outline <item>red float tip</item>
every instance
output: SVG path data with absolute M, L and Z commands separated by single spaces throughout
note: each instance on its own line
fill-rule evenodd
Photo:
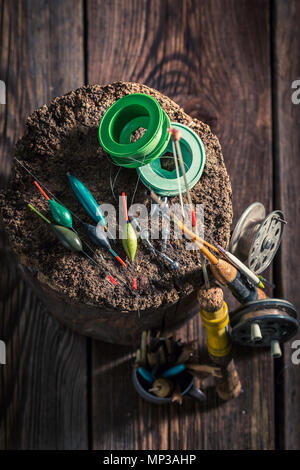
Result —
M 116 258 L 120 263 L 123 267 L 126 267 L 126 265 L 124 261 L 118 256 L 116 256 Z
M 34 181 L 34 183 L 44 196 L 49 202 L 50 199 L 45 192 L 37 182 L 38 181 Z
M 123 205 L 125 218 L 126 222 L 128 221 L 127 203 L 126 198 L 125 192 L 122 192 Z
M 135 277 L 133 280 L 132 286 L 136 291 L 137 289 L 137 280 Z
M 196 227 L 196 218 L 195 211 L 193 210 L 191 211 L 192 219 L 192 226 L 195 227 Z
M 113 285 L 117 285 L 118 284 L 116 280 L 111 276 L 109 276 L 111 275 L 107 276 L 107 278 Z

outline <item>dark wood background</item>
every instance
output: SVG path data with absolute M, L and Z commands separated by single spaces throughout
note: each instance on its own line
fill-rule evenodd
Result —
M 261 201 L 268 210 L 282 208 L 289 221 L 281 248 L 271 274 L 276 285 L 275 294 L 288 299 L 300 306 L 298 245 L 300 240 L 298 183 L 300 179 L 300 106 L 293 105 L 291 83 L 300 77 L 300 2 L 296 0 L 49 0 L 0 0 L 1 36 L 0 61 L 0 78 L 7 84 L 7 105 L 0 105 L 1 159 L 0 167 L 2 180 L 7 178 L 10 170 L 13 145 L 22 132 L 25 118 L 28 114 L 54 97 L 87 83 L 105 84 L 118 79 L 142 82 L 171 96 L 191 114 L 209 123 L 220 140 L 232 183 L 235 220 L 248 205 L 256 200 Z M 292 365 L 290 343 L 285 348 L 283 358 L 273 363 L 269 353 L 237 349 L 237 363 L 245 392 L 235 401 L 221 404 L 209 389 L 207 406 L 201 408 L 187 399 L 182 407 L 155 407 L 139 400 L 130 383 L 132 349 L 125 347 L 108 345 L 81 337 L 64 328 L 48 314 L 21 279 L 11 260 L 2 234 L 0 257 L 0 338 L 7 343 L 7 364 L 0 366 L 0 449 L 7 449 L 295 449 L 300 447 L 300 366 Z M 197 317 L 183 328 L 180 335 L 190 339 L 198 336 L 204 347 L 204 333 Z

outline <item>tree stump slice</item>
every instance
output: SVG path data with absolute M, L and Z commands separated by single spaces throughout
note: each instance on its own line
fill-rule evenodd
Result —
M 96 255 L 104 257 L 100 270 L 81 254 L 73 254 L 57 243 L 47 224 L 27 208 L 27 204 L 31 203 L 47 217 L 51 219 L 48 203 L 34 185 L 34 179 L 15 162 L 7 188 L 0 192 L 0 213 L 9 242 L 25 278 L 35 292 L 42 300 L 51 314 L 77 332 L 105 341 L 122 344 L 136 344 L 142 329 L 163 328 L 170 330 L 178 327 L 199 311 L 196 292 L 203 284 L 203 280 L 199 250 L 185 250 L 185 240 L 170 239 L 167 249 L 168 256 L 178 259 L 180 269 L 173 273 L 156 259 L 143 244 L 139 243 L 134 263 L 127 262 L 126 269 L 122 268 L 108 252 L 93 246 Z M 83 221 L 93 223 L 78 203 L 68 184 L 66 174 L 69 170 L 88 187 L 99 204 L 114 204 L 118 212 L 118 196 L 125 190 L 129 207 L 137 184 L 137 174 L 135 170 L 116 167 L 100 146 L 98 139 L 98 126 L 103 115 L 111 104 L 126 94 L 139 92 L 152 95 L 164 109 L 172 121 L 187 125 L 202 138 L 206 152 L 206 164 L 201 178 L 191 191 L 194 204 L 204 204 L 204 235 L 207 241 L 227 247 L 229 239 L 232 217 L 231 188 L 219 141 L 206 124 L 189 116 L 174 101 L 157 91 L 141 84 L 124 82 L 117 82 L 106 86 L 97 85 L 82 87 L 52 101 L 48 106 L 44 105 L 28 117 L 24 135 L 16 144 L 15 155 L 43 184 L 52 193 Z M 128 286 L 137 278 L 138 296 L 133 295 L 129 288 L 120 283 L 115 287 L 105 280 L 105 273 L 121 276 Z M 133 202 L 145 204 L 150 212 L 151 200 L 144 185 L 139 181 Z M 74 226 L 85 243 L 91 244 L 81 226 L 73 218 Z M 112 247 L 124 259 L 125 255 L 120 238 Z M 179 197 L 169 198 L 169 204 L 179 203 Z M 161 246 L 161 240 L 154 240 L 153 244 L 158 250 Z M 115 201 L 111 188 L 113 181 L 114 187 Z

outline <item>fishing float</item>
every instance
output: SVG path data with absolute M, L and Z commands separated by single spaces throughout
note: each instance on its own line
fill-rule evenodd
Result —
M 66 248 L 73 252 L 81 253 L 87 258 L 96 266 L 102 271 L 101 267 L 88 253 L 84 251 L 82 243 L 77 233 L 76 233 L 69 228 L 51 223 L 52 222 L 32 205 L 28 203 L 28 207 L 47 223 L 50 227 L 56 236 L 63 245 Z M 117 285 L 117 281 L 110 275 L 105 276 L 113 285 Z
M 126 196 L 124 192 L 122 192 L 122 197 L 124 212 L 125 220 L 126 222 L 122 232 L 122 243 L 124 250 L 131 261 L 133 262 L 136 254 L 137 248 L 137 239 L 135 231 L 131 224 L 129 220 L 127 208 L 127 205 Z
M 54 200 L 54 198 L 50 199 L 46 193 L 35 180 L 34 183 L 48 201 L 51 212 L 54 219 L 57 223 L 63 225 L 63 226 L 72 230 L 77 233 L 73 227 L 72 217 L 70 211 L 66 207 L 59 203 Z M 91 225 L 80 220 L 81 223 L 86 230 L 89 237 L 94 244 L 100 246 L 105 249 L 109 251 L 114 258 L 124 267 L 126 267 L 125 263 L 111 247 L 107 234 L 97 226 L 97 227 Z

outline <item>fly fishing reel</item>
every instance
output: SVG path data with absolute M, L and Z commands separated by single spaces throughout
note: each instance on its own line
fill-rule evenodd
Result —
M 274 211 L 266 216 L 266 211 L 264 205 L 256 201 L 246 209 L 240 218 L 232 234 L 230 245 L 230 251 L 243 262 L 247 264 L 250 269 L 256 274 L 262 273 L 271 263 L 280 245 L 283 233 L 285 222 L 283 213 L 279 210 Z
M 281 299 L 267 298 L 268 299 L 259 300 L 247 303 L 231 313 L 230 317 L 231 333 L 232 340 L 244 346 L 261 347 L 271 347 L 271 353 L 274 358 L 281 356 L 280 344 L 290 340 L 296 333 L 298 329 L 297 313 L 295 307 L 289 302 Z

